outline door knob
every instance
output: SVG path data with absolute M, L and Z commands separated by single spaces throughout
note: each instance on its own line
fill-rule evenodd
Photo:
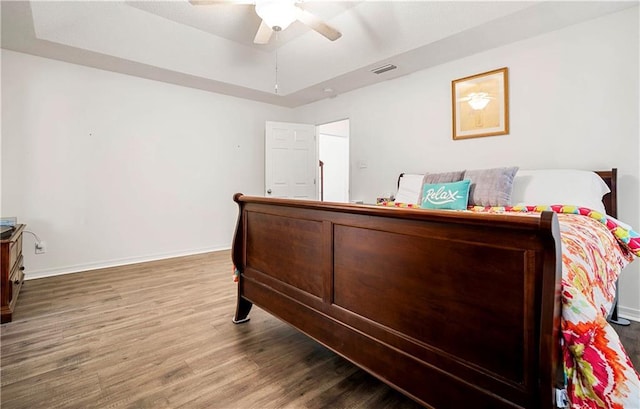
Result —
M 267 194 L 271 194 L 272 192 L 271 188 L 270 190 L 269 188 L 267 191 Z

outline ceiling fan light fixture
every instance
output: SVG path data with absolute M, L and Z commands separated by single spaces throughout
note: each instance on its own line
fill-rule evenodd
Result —
M 297 19 L 298 12 L 297 8 L 294 4 L 296 0 L 265 0 L 263 1 L 256 1 L 255 10 L 258 15 L 269 27 L 275 31 L 280 31 L 285 29 Z

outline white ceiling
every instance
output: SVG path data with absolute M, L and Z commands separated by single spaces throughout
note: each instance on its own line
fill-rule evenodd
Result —
M 342 37 L 333 43 L 298 22 L 279 34 L 277 40 L 263 46 L 255 45 L 252 41 L 260 21 L 250 5 L 226 5 L 193 6 L 186 0 L 167 1 L 2 1 L 2 48 L 146 78 L 289 107 L 294 107 L 416 71 L 613 12 L 638 5 L 638 1 L 530 2 L 504 1 L 366 1 L 350 2 L 309 0 L 299 4 L 342 32 Z M 370 70 L 389 62 L 399 67 L 378 76 Z M 274 93 L 276 58 L 278 63 L 278 94 Z

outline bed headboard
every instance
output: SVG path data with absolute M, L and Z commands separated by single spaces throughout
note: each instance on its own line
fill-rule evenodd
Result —
M 617 168 L 612 168 L 611 170 L 605 171 L 595 171 L 604 181 L 610 188 L 611 192 L 603 196 L 603 202 L 608 215 L 617 218 Z
M 610 188 L 611 192 L 603 196 L 603 203 L 608 215 L 617 218 L 617 168 L 612 168 L 611 170 L 601 171 L 595 171 L 603 180 Z M 401 178 L 405 173 L 401 173 L 398 178 L 397 184 L 399 188 Z

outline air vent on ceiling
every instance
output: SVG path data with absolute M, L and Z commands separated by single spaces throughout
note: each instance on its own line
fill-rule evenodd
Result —
M 370 71 L 376 74 L 380 74 L 388 71 L 393 70 L 397 68 L 398 67 L 392 64 L 387 64 L 373 69 Z

